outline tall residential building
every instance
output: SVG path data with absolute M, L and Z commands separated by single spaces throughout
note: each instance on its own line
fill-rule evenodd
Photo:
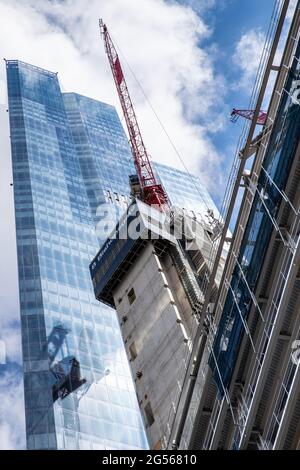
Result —
M 148 448 L 131 376 L 115 311 L 95 299 L 89 272 L 89 263 L 103 242 L 102 220 L 122 211 L 129 201 L 128 177 L 134 170 L 127 139 L 115 110 L 112 106 L 73 93 L 61 94 L 57 74 L 11 59 L 7 64 L 7 76 L 16 222 L 24 376 L 27 447 L 33 449 L 126 449 Z M 165 186 L 170 186 L 170 197 L 181 197 L 182 206 L 188 211 L 203 212 L 203 206 L 216 212 L 214 204 L 198 179 L 192 178 L 194 184 L 177 184 L 192 181 L 188 174 L 160 165 L 155 166 Z

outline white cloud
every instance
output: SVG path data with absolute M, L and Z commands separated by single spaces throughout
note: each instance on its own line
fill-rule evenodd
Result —
M 13 214 L 13 192 L 10 183 L 12 179 L 12 172 L 10 160 L 8 117 L 5 106 L 0 105 L 0 131 L 1 153 L 0 184 L 0 274 L 0 335 L 1 347 L 1 352 L 5 353 L 5 357 L 1 357 L 1 362 L 9 361 L 9 365 L 0 365 L 0 449 L 13 449 L 25 446 L 25 433 L 22 377 L 19 369 L 10 368 L 12 361 L 16 365 L 21 363 L 21 349 L 20 318 L 19 311 L 16 250 L 15 231 L 15 226 Z
M 234 64 L 240 72 L 239 80 L 233 85 L 247 92 L 248 96 L 250 96 L 254 85 L 256 76 L 264 50 L 266 46 L 266 33 L 256 28 L 244 32 L 235 46 L 235 51 L 233 57 L 233 62 Z M 297 3 L 297 0 L 291 0 L 289 5 L 277 50 L 274 60 L 274 64 L 279 65 L 285 45 L 288 33 L 294 14 Z M 276 74 L 272 72 L 266 93 L 264 105 L 266 109 L 274 86 Z
M 0 450 L 4 450 L 25 449 L 25 421 L 24 412 L 23 389 L 23 380 L 21 371 L 17 366 L 16 368 L 12 363 L 9 368 L 3 372 L 3 366 L 1 366 L 0 385 Z
M 235 48 L 235 52 L 233 58 L 234 63 L 241 70 L 241 76 L 239 80 L 239 86 L 249 92 L 250 95 L 258 68 L 266 39 L 265 35 L 261 30 L 251 29 L 242 35 Z
M 190 2 L 190 7 L 184 7 L 178 2 L 157 0 L 66 0 L 62 2 L 43 0 L 0 0 L 0 56 L 9 59 L 19 59 L 58 72 L 63 91 L 75 91 L 114 104 L 121 112 L 98 27 L 98 17 L 104 18 L 134 71 L 190 170 L 202 174 L 205 181 L 215 183 L 216 168 L 220 158 L 212 142 L 209 132 L 216 132 L 223 124 L 217 111 L 223 106 L 224 84 L 222 77 L 216 77 L 213 50 L 205 50 L 198 45 L 212 33 L 192 8 L 197 8 L 198 13 L 214 5 L 214 0 Z M 6 107 L 0 106 L 1 167 L 0 172 L 0 246 L 0 339 L 5 338 L 7 354 L 10 359 L 21 363 L 18 295 L 12 189 L 9 184 L 12 180 Z M 8 370 L 0 378 L 0 448 L 19 448 L 24 446 L 24 411 L 22 381 Z M 126 65 L 123 65 L 147 147 L 154 159 L 182 168 L 181 164 L 163 133 Z M 5 61 L 0 69 L 0 103 L 6 103 L 6 88 Z
M 190 170 L 201 175 L 208 185 L 214 183 L 219 157 L 210 135 L 223 127 L 224 118 L 220 117 L 225 89 L 224 79 L 216 75 L 213 56 L 200 45 L 211 34 L 210 29 L 193 9 L 179 4 L 162 0 L 70 0 L 63 1 L 26 0 L 22 2 L 11 0 L 0 0 L 0 18 L 4 18 L 0 30 L 1 55 L 8 58 L 17 58 L 57 72 L 64 90 L 78 92 L 113 104 L 120 109 L 98 27 L 98 18 L 103 17 L 117 43 L 121 48 L 149 98 Z M 146 144 L 151 155 L 156 160 L 182 168 L 181 163 L 171 147 L 139 88 L 123 60 L 124 67 Z M 198 8 L 212 6 L 215 2 L 198 1 Z
M 19 302 L 17 276 L 17 264 L 16 253 L 15 230 L 13 198 L 13 189 L 10 185 L 12 178 L 12 171 L 10 161 L 10 147 L 8 123 L 8 116 L 5 106 L 0 105 L 0 131 L 1 153 L 0 190 L 0 242 L 1 246 L 0 255 L 0 340 L 5 341 L 6 345 L 6 352 L 10 359 L 16 361 L 21 361 L 21 355 L 20 334 L 18 326 L 20 320 L 19 313 Z

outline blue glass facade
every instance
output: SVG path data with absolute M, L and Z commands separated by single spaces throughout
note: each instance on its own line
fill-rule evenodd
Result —
M 135 172 L 126 136 L 114 107 L 72 93 L 62 94 L 56 74 L 35 67 L 18 61 L 7 61 L 7 72 L 15 205 L 23 354 L 27 445 L 29 449 L 123 449 L 146 448 L 147 444 L 130 373 L 115 312 L 95 299 L 88 265 L 99 249 L 103 236 L 95 228 L 102 216 L 98 206 L 122 209 L 129 196 L 128 175 Z M 183 207 L 200 213 L 203 209 L 203 198 L 207 198 L 210 208 L 216 208 L 199 180 L 195 179 L 196 187 L 188 183 L 189 178 L 185 173 L 157 164 L 156 168 L 171 198 L 178 199 Z
M 96 226 L 103 214 L 99 213 L 99 207 L 104 204 L 111 204 L 121 213 L 128 200 L 129 190 L 128 175 L 135 172 L 131 156 L 128 149 L 128 142 L 115 109 L 110 105 L 73 93 L 65 93 L 63 97 L 66 111 L 83 179 L 86 187 L 90 209 Z M 100 241 L 105 238 L 98 234 Z
M 286 84 L 268 148 L 264 159 L 262 171 L 259 178 L 257 190 L 241 246 L 238 262 L 241 268 L 237 265 L 233 273 L 231 284 L 231 289 L 229 289 L 214 345 L 214 354 L 217 359 L 219 374 L 214 359 L 211 358 L 210 363 L 219 391 L 220 396 L 224 396 L 224 390 L 222 384 L 227 388 L 230 383 L 244 331 L 242 317 L 246 319 L 252 303 L 252 299 L 247 286 L 254 292 L 264 260 L 265 255 L 274 226 L 272 220 L 276 217 L 282 197 L 278 190 L 284 190 L 287 182 L 290 169 L 300 137 L 300 120 L 299 91 L 300 65 L 299 61 L 300 55 L 300 43 L 299 45 Z
M 145 448 L 147 445 L 117 320 L 114 311 L 102 306 L 95 300 L 90 278 L 88 266 L 99 246 L 95 233 L 93 220 L 79 162 L 77 158 L 61 92 L 56 75 L 19 62 L 8 61 L 7 70 L 15 201 L 23 350 L 27 443 L 29 449 L 62 449 Z M 117 121 L 115 114 L 111 109 L 112 118 Z
M 199 177 L 193 175 L 189 173 L 170 167 L 155 162 L 154 165 L 158 177 L 161 181 L 170 199 L 172 204 L 184 209 L 188 212 L 196 212 L 202 215 L 202 218 L 206 214 L 208 209 L 212 210 L 217 218 L 219 216 L 219 212 L 210 195 L 204 186 Z
M 99 208 L 102 204 L 109 203 L 115 204 L 115 208 L 122 212 L 122 206 L 128 202 L 129 190 L 128 175 L 136 173 L 127 139 L 120 121 L 114 108 L 107 104 L 73 93 L 63 93 L 65 106 L 73 137 L 84 181 L 86 186 L 91 210 L 96 226 L 101 218 L 101 212 Z M 208 192 L 198 177 L 168 166 L 153 162 L 154 169 L 157 177 L 162 183 L 170 199 L 171 203 L 187 210 L 205 214 L 208 208 L 218 214 L 218 210 Z M 108 234 L 102 236 L 98 232 L 98 237 L 102 242 L 106 239 Z

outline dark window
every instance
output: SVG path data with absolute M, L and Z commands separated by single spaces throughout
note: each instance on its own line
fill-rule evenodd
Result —
M 150 402 L 148 402 L 144 409 L 145 413 L 145 416 L 147 421 L 147 425 L 150 427 L 154 422 L 154 417 Z
M 134 289 L 133 288 L 128 292 L 127 296 L 128 296 L 129 303 L 131 304 L 135 301 L 136 297 Z
M 130 357 L 131 355 L 131 360 L 134 361 L 137 356 L 137 352 L 136 347 L 134 341 L 129 347 Z

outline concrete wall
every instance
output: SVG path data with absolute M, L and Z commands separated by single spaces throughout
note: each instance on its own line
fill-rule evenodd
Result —
M 153 245 L 149 243 L 127 275 L 113 294 L 120 322 L 126 349 L 130 362 L 133 376 L 135 380 L 137 396 L 145 422 L 150 448 L 158 448 L 164 446 L 163 437 L 167 434 L 168 428 L 173 419 L 182 381 L 191 349 L 191 337 L 193 333 L 195 323 L 178 277 L 168 254 L 166 254 L 162 262 L 154 252 Z M 135 299 L 131 304 L 128 297 L 132 288 L 134 291 Z M 136 372 L 141 372 L 143 376 L 137 377 Z M 152 422 L 151 412 L 155 421 Z

